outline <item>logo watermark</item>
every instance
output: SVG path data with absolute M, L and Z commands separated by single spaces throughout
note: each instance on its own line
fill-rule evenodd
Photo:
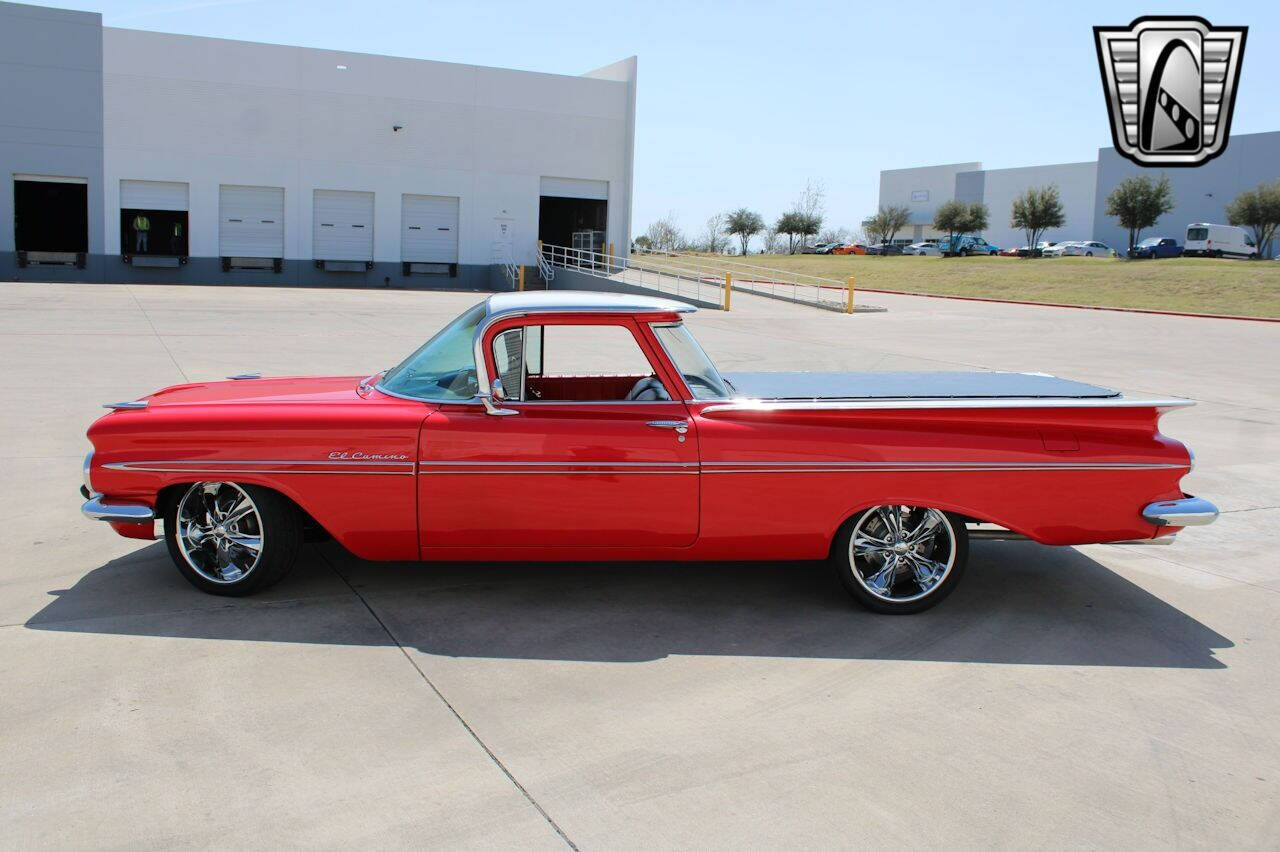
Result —
M 1200 17 L 1146 16 L 1134 20 L 1129 27 L 1094 27 L 1101 76 L 1109 110 L 1113 140 L 1118 152 L 1141 166 L 1184 167 L 1198 166 L 1218 156 L 1226 149 L 1248 27 L 1215 27 Z

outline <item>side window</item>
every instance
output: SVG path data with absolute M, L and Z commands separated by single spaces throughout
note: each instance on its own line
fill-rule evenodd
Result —
M 493 354 L 497 377 L 501 379 L 504 395 L 508 400 L 539 401 L 653 401 L 671 399 L 629 328 L 619 325 L 551 325 L 507 329 L 493 339 Z

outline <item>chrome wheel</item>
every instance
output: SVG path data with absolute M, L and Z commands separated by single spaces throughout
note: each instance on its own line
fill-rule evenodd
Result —
M 898 505 L 887 505 L 870 508 L 859 517 L 850 536 L 848 557 L 853 579 L 869 594 L 878 600 L 898 604 L 921 600 L 936 590 L 951 573 L 956 562 L 957 550 L 956 533 L 950 520 L 944 512 L 933 508 Z
M 181 499 L 176 512 L 176 544 L 184 560 L 199 576 L 212 583 L 231 584 L 244 580 L 257 567 L 262 555 L 264 539 L 262 519 L 257 506 L 247 492 L 232 482 L 201 482 L 192 486 Z

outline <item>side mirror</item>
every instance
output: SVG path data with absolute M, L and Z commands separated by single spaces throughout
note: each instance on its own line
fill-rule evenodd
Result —
M 518 415 L 520 412 L 514 409 L 502 407 L 495 404 L 495 397 L 493 394 L 480 393 L 474 397 L 481 402 L 485 409 L 485 414 L 493 416 L 507 416 Z M 496 399 L 500 402 L 502 397 L 497 397 Z

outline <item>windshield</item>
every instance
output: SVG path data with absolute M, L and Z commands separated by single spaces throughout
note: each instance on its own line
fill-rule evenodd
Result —
M 475 331 L 486 311 L 485 303 L 481 302 L 464 313 L 440 331 L 399 365 L 386 373 L 378 387 L 395 394 L 422 399 L 449 401 L 470 400 L 478 393 L 473 345 Z
M 729 390 L 704 351 L 683 324 L 653 325 L 656 335 L 696 400 L 727 399 L 731 396 Z
M 1141 246 L 1154 246 L 1160 243 L 1160 238 L 1148 238 L 1141 241 L 1138 245 Z

